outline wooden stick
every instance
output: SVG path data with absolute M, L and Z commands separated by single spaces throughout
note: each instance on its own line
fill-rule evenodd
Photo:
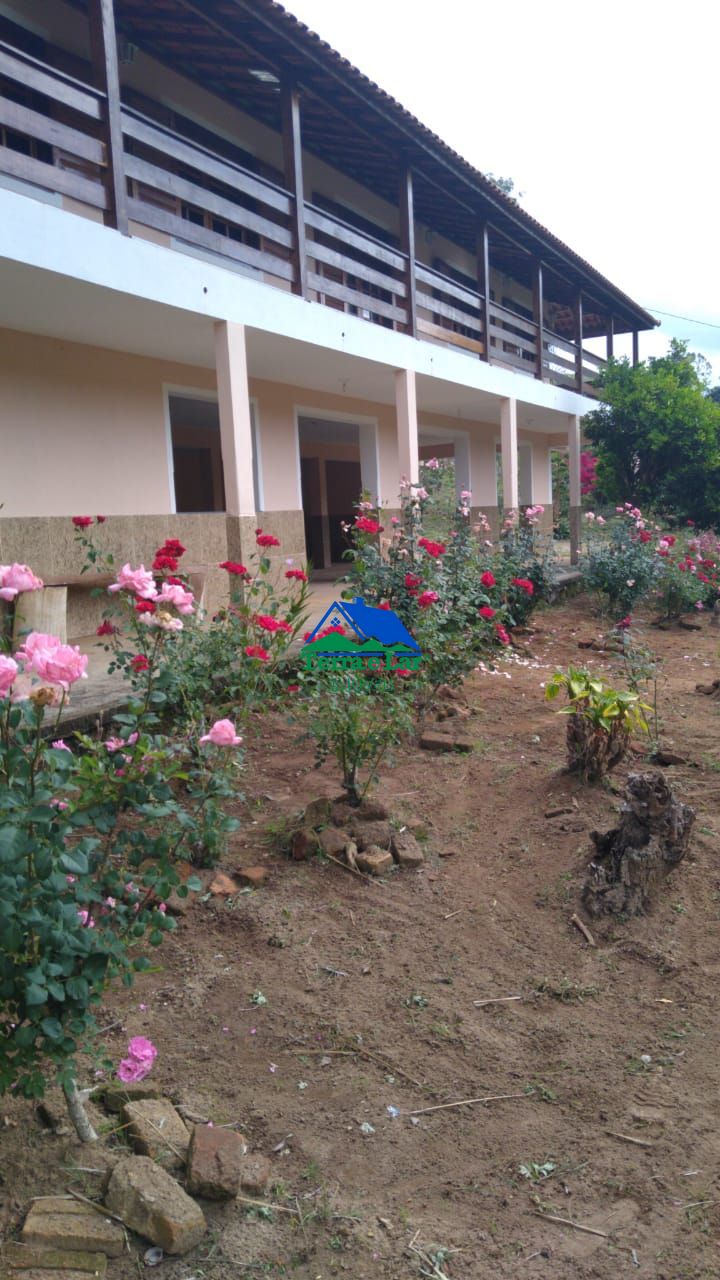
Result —
M 69 1195 L 91 1208 L 101 1216 L 115 1220 L 124 1226 L 123 1219 L 109 1210 L 86 1197 L 80 1193 L 70 1188 L 65 1189 Z
M 380 882 L 352 867 L 326 852 L 324 852 L 323 856 L 349 873 L 355 875 L 363 881 L 374 885 L 380 889 L 382 886 Z
M 575 1222 L 566 1218 L 549 1214 L 539 1211 L 535 1211 L 534 1215 L 546 1221 L 552 1222 L 568 1226 L 579 1231 L 606 1239 L 610 1238 L 609 1234 L 597 1229 L 592 1228 Z
M 272 1204 L 253 1199 L 240 1195 L 236 1195 L 234 1199 L 243 1203 L 257 1207 L 275 1211 L 283 1212 L 292 1216 L 299 1216 L 296 1210 L 277 1204 Z
M 477 1007 L 481 1007 L 498 1003 L 510 1002 L 523 1000 L 523 995 L 512 995 L 514 996 L 490 998 L 479 1000 L 474 1000 L 473 1005 Z
M 630 1135 L 623 1134 L 618 1132 L 606 1130 L 606 1135 L 640 1147 L 649 1149 L 653 1147 L 653 1142 L 643 1140 Z
M 589 929 L 576 913 L 570 917 L 570 922 L 581 932 L 590 946 L 594 948 L 597 945 L 592 934 Z
M 456 916 L 462 912 L 462 909 L 459 909 L 448 914 L 443 917 L 444 920 L 447 920 Z
M 490 1095 L 442 1104 L 438 1104 L 425 1108 L 406 1113 L 411 1116 L 415 1116 L 443 1109 L 455 1108 L 468 1105 L 482 1104 L 500 1100 L 515 1099 L 530 1096 L 522 1092 L 502 1095 Z

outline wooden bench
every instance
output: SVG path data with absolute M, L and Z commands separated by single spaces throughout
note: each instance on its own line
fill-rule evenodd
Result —
M 15 601 L 13 624 L 13 647 L 20 645 L 25 634 L 32 630 L 58 636 L 63 642 L 67 642 L 68 589 L 91 590 L 95 588 L 107 588 L 117 579 L 115 574 L 88 574 L 46 576 L 42 590 L 19 593 Z M 198 606 L 203 608 L 207 569 L 197 567 L 184 570 Z

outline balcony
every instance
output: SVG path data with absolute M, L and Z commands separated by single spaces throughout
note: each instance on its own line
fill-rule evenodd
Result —
M 164 236 L 173 248 L 217 256 L 235 269 L 316 302 L 431 343 L 443 344 L 494 364 L 591 396 L 598 395 L 593 383 L 605 361 L 568 338 L 500 303 L 481 289 L 453 279 L 406 252 L 227 159 L 125 105 L 117 107 L 115 142 L 106 125 L 110 115 L 106 94 L 6 44 L 0 43 L 0 173 L 96 211 L 117 224 L 118 190 L 134 235 L 147 228 Z M 535 316 L 545 315 L 542 303 L 535 307 Z M 412 233 L 404 241 L 414 246 Z

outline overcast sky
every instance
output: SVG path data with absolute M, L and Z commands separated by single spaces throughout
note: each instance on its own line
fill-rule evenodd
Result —
M 714 381 L 720 382 L 720 185 L 716 146 L 720 7 L 711 0 L 606 0 L 595 6 L 584 0 L 523 0 L 494 4 L 487 0 L 283 0 L 285 6 L 397 99 L 480 170 L 514 178 L 525 208 L 662 322 L 661 332 L 640 336 L 641 357 L 663 353 L 670 335 L 686 338 L 713 363 Z M 690 319 L 674 319 L 660 314 L 661 310 Z

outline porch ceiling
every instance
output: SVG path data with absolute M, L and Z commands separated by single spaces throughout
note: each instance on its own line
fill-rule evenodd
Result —
M 0 259 L 0 327 L 43 336 L 203 368 L 214 368 L 213 318 L 8 259 Z M 393 366 L 261 330 L 247 328 L 248 369 L 251 377 L 338 396 L 338 412 L 343 410 L 345 400 L 366 400 L 376 404 L 393 405 L 395 395 Z M 500 396 L 419 373 L 417 380 L 418 409 L 427 418 L 436 415 L 462 422 L 479 421 L 500 426 Z M 564 430 L 564 415 L 553 408 L 518 401 L 518 425 L 525 429 L 544 431 Z M 539 385 L 528 378 L 529 393 Z

